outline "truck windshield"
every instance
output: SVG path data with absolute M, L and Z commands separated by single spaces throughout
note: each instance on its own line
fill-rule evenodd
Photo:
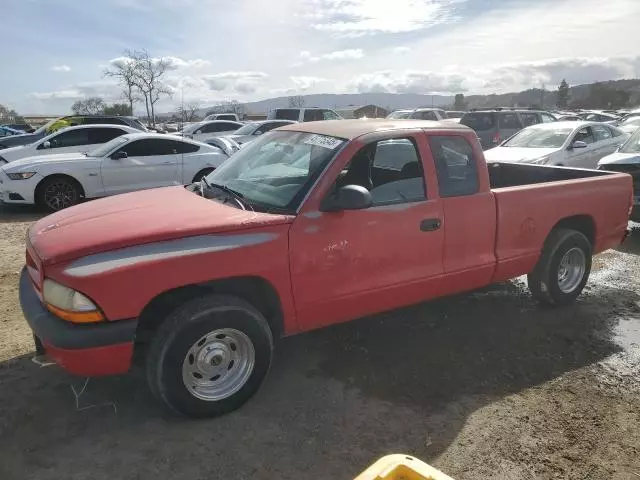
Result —
M 263 207 L 267 209 L 273 208 L 294 213 L 307 192 L 338 150 L 344 145 L 345 140 L 325 135 L 287 131 L 266 133 L 236 153 L 220 167 L 210 174 L 206 179 L 209 183 L 221 185 L 241 194 L 243 198 L 257 208 Z
M 640 128 L 633 133 L 633 134 L 622 146 L 618 152 L 625 153 L 640 153 Z
M 530 128 L 522 130 L 501 145 L 503 147 L 541 148 L 560 148 L 565 142 L 574 129 L 571 127 L 563 128 Z

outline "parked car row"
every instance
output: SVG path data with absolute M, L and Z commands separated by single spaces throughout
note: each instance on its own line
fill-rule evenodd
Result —
M 230 156 L 221 148 L 181 137 L 142 132 L 134 133 L 124 133 L 86 153 L 77 152 L 26 157 L 0 167 L 0 201 L 15 204 L 35 204 L 46 210 L 55 211 L 75 205 L 83 199 L 95 198 L 143 189 L 196 182 L 222 164 Z M 101 126 L 105 134 L 113 135 L 115 129 Z M 64 132 L 60 135 L 82 131 L 77 129 Z

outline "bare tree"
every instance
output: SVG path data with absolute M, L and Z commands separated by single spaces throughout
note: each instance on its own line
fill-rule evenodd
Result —
M 147 117 L 154 126 L 155 124 L 155 105 L 164 95 L 171 96 L 173 91 L 170 87 L 163 82 L 163 78 L 170 68 L 170 63 L 168 59 L 164 58 L 152 58 L 146 50 L 125 51 L 126 58 L 130 59 L 132 66 L 133 83 L 137 89 L 143 96 L 147 113 Z
M 304 107 L 305 103 L 305 100 L 303 96 L 299 95 L 297 96 L 292 96 L 288 97 L 288 106 L 292 108 L 299 108 Z
M 223 101 L 219 104 L 213 107 L 212 111 L 208 112 L 207 115 L 218 113 L 232 113 L 236 114 L 239 118 L 243 118 L 245 113 L 245 105 L 235 100 L 229 101 Z
M 192 102 L 185 105 L 181 105 L 178 110 L 178 114 L 180 117 L 182 122 L 194 122 L 197 118 L 197 112 L 200 107 L 200 104 L 196 102 Z
M 79 100 L 74 103 L 71 108 L 74 114 L 79 115 L 96 115 L 103 114 L 105 109 L 106 105 L 104 101 L 101 97 L 89 97 L 83 100 Z
M 127 50 L 124 55 L 124 57 L 121 61 L 113 63 L 111 68 L 104 71 L 104 76 L 116 78 L 123 89 L 122 96 L 129 104 L 129 115 L 133 115 L 133 104 L 141 100 L 140 96 L 140 92 L 136 84 L 136 65 L 134 52 Z

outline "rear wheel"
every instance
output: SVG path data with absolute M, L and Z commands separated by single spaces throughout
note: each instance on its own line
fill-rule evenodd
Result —
M 208 175 L 215 170 L 213 169 L 215 168 L 207 168 L 198 172 L 194 177 L 192 181 L 192 183 L 196 183 L 201 181 L 203 177 Z
M 592 262 L 592 247 L 588 239 L 580 232 L 573 230 L 560 228 L 551 232 L 547 240 L 540 259 L 533 272 L 528 275 L 528 284 L 534 298 L 543 304 L 552 305 L 565 305 L 574 301 L 582 291 L 588 280 Z
M 81 189 L 73 179 L 62 176 L 45 178 L 42 183 L 36 188 L 36 203 L 38 207 L 52 212 L 61 210 L 69 207 L 75 205 L 80 202 L 81 196 Z
M 208 295 L 189 301 L 172 313 L 163 323 L 153 338 L 147 359 L 147 377 L 152 392 L 170 409 L 184 415 L 194 417 L 212 417 L 230 412 L 238 408 L 254 395 L 264 379 L 270 367 L 273 349 L 273 338 L 267 322 L 260 312 L 248 303 L 236 297 L 223 295 Z

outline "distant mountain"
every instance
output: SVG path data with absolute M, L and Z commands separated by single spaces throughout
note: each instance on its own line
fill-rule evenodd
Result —
M 391 110 L 406 108 L 428 107 L 450 105 L 453 101 L 453 96 L 411 94 L 377 93 L 363 93 L 359 94 L 315 94 L 303 96 L 305 107 L 321 107 L 337 109 L 355 106 L 373 104 Z M 272 109 L 288 107 L 288 96 L 267 99 L 244 104 L 246 113 L 266 113 Z M 197 113 L 201 116 L 212 110 L 214 106 L 200 108 Z
M 302 96 L 306 107 L 324 107 L 337 109 L 370 104 L 376 105 L 392 111 L 397 109 L 427 107 L 452 107 L 454 96 L 436 95 L 426 95 L 410 93 L 362 93 L 358 94 L 315 94 Z M 556 107 L 556 90 L 529 89 L 524 91 L 501 94 L 479 95 L 471 95 L 464 97 L 469 108 L 486 108 L 502 106 L 517 106 L 528 107 L 533 106 L 551 109 Z M 255 114 L 266 113 L 275 108 L 287 108 L 289 97 L 283 96 L 244 104 L 245 112 Z M 604 82 L 600 82 L 608 87 L 626 91 L 630 93 L 630 105 L 640 105 L 640 79 L 627 79 Z M 591 84 L 574 86 L 570 88 L 570 102 L 578 102 L 588 98 Z M 197 110 L 198 115 L 203 116 L 214 109 L 214 105 Z

